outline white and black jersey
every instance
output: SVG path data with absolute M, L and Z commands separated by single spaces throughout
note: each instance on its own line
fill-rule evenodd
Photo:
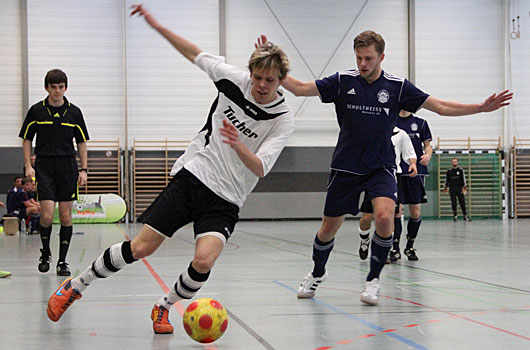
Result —
M 219 129 L 222 125 L 223 118 L 229 120 L 240 132 L 239 138 L 262 162 L 264 174 L 269 172 L 278 158 L 294 128 L 294 117 L 290 106 L 286 103 L 282 92 L 278 90 L 278 97 L 269 104 L 258 104 L 251 95 L 252 82 L 249 73 L 241 70 L 224 62 L 224 58 L 202 52 L 195 58 L 194 63 L 209 75 L 214 82 L 218 91 L 218 95 L 211 107 L 206 124 L 199 134 L 194 138 L 192 143 L 183 156 L 179 158 L 172 168 L 171 175 L 175 174 L 184 167 L 193 174 L 211 190 L 222 198 L 241 207 L 246 198 L 258 182 L 258 177 L 244 165 L 235 151 L 227 144 L 223 143 Z
M 397 127 L 394 127 L 391 139 L 393 144 L 396 157 L 397 174 L 401 174 L 402 170 L 400 166 L 401 160 L 402 159 L 410 166 L 410 158 L 416 159 L 416 154 L 413 146 L 408 134 L 403 130 Z

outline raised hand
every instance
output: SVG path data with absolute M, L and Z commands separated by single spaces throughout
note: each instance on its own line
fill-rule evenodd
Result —
M 262 34 L 261 35 L 261 36 L 257 38 L 257 40 L 255 44 L 255 48 L 262 48 L 267 46 L 267 42 L 268 42 L 266 35 Z
M 137 14 L 138 16 L 143 17 L 144 17 L 147 23 L 154 28 L 160 24 L 158 22 L 151 13 L 145 8 L 144 8 L 142 4 L 136 5 L 136 4 L 131 6 L 132 12 L 131 10 L 130 16 L 133 16 Z
M 481 104 L 480 111 L 483 112 L 489 112 L 494 111 L 502 107 L 506 106 L 511 103 L 507 102 L 513 98 L 513 94 L 508 89 L 498 94 L 495 93 L 490 96 Z

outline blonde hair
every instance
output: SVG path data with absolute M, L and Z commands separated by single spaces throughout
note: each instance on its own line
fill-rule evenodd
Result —
M 381 35 L 371 30 L 368 30 L 361 33 L 355 37 L 354 42 L 354 50 L 359 47 L 367 47 L 374 44 L 376 50 L 379 55 L 383 54 L 385 49 L 385 41 Z
M 290 69 L 290 63 L 289 59 L 285 53 L 280 47 L 275 45 L 270 42 L 266 42 L 265 45 L 254 50 L 249 60 L 248 67 L 251 74 L 255 70 L 268 70 L 279 69 L 279 79 L 281 80 L 285 79 Z

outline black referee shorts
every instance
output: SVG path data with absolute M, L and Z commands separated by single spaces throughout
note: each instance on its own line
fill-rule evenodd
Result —
M 170 237 L 179 229 L 189 223 L 194 221 L 194 231 L 195 237 L 208 232 L 220 233 L 227 241 L 233 231 L 238 220 L 239 207 L 221 198 L 207 187 L 188 170 L 182 169 L 176 174 L 168 185 L 155 200 L 139 217 L 138 221 L 148 225 L 165 236 Z
M 35 168 L 37 187 L 37 198 L 39 201 L 44 200 L 51 200 L 57 202 L 63 202 L 74 201 L 78 199 L 78 171 L 77 162 L 75 157 L 49 157 L 37 156 L 35 163 Z

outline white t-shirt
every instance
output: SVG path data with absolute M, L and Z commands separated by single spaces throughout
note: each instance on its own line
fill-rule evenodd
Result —
M 287 142 L 288 138 L 294 129 L 294 116 L 290 106 L 286 103 L 282 92 L 278 90 L 278 97 L 269 104 L 258 104 L 251 95 L 252 82 L 249 73 L 225 63 L 223 57 L 217 56 L 202 52 L 195 58 L 194 63 L 209 75 L 217 87 L 218 95 L 211 108 L 206 125 L 196 136 L 186 151 L 177 161 L 172 168 L 171 175 L 175 175 L 183 167 L 192 173 L 211 190 L 222 198 L 241 207 L 246 198 L 258 182 L 258 177 L 244 165 L 235 151 L 227 144 L 223 143 L 219 129 L 222 125 L 222 120 L 227 118 L 239 131 L 239 138 L 249 149 L 261 159 L 265 176 L 270 171 Z
M 409 136 L 405 131 L 397 127 L 394 127 L 392 132 L 393 134 L 391 140 L 394 146 L 396 157 L 397 174 L 402 174 L 402 169 L 400 168 L 401 158 L 408 164 L 410 165 L 409 161 L 411 158 L 416 159 L 416 154 L 413 146 Z

